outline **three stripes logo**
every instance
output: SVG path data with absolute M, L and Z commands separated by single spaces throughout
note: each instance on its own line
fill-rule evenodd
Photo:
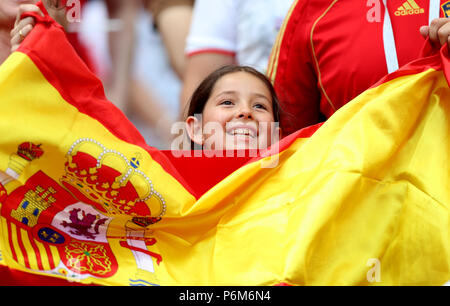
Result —
M 400 16 L 413 15 L 422 14 L 425 12 L 423 8 L 422 8 L 413 0 L 408 0 L 401 5 L 403 6 L 398 7 L 394 14 L 396 16 Z

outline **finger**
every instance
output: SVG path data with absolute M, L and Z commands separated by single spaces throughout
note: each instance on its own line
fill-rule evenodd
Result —
M 450 55 L 450 37 L 449 35 L 447 42 L 447 44 L 448 42 L 447 47 Z
M 18 48 L 20 46 L 16 45 L 14 46 L 12 46 L 10 50 L 11 50 L 11 53 L 15 52 Z
M 19 6 L 19 10 L 16 18 L 15 25 L 16 25 L 20 22 L 22 14 L 26 12 L 34 12 L 38 14 L 43 17 L 44 17 L 44 15 L 38 6 L 37 6 L 33 4 L 23 4 Z
M 421 26 L 419 30 L 420 32 L 420 33 L 423 37 L 425 39 L 428 37 L 429 33 L 429 26 L 422 26 L 422 28 Z
M 438 36 L 439 40 L 441 46 L 447 43 L 448 39 L 450 35 L 450 23 L 447 23 L 445 24 L 439 28 L 438 32 Z
M 33 30 L 34 26 L 30 24 L 28 24 L 24 26 L 20 32 L 19 30 L 19 36 L 23 39 L 28 36 L 31 31 Z
M 32 31 L 33 27 L 31 24 L 26 24 L 22 29 L 17 31 L 17 32 L 11 39 L 11 50 L 18 47 L 28 34 Z
M 440 44 L 439 36 L 438 32 L 441 27 L 448 22 L 449 22 L 449 19 L 447 18 L 438 18 L 440 19 L 435 19 L 430 23 L 429 30 L 429 36 L 431 41 L 435 44 Z
M 31 27 L 34 27 L 35 23 L 35 22 L 34 18 L 30 17 L 27 17 L 23 19 L 12 29 L 10 34 L 11 36 L 12 37 L 19 33 L 19 32 L 21 29 L 23 33 L 23 28 L 29 25 L 31 25 Z

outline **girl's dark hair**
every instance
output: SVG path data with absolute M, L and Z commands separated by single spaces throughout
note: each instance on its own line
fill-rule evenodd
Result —
M 214 71 L 207 77 L 201 83 L 194 92 L 190 100 L 186 118 L 193 115 L 202 113 L 206 104 L 217 81 L 225 75 L 236 72 L 246 72 L 251 74 L 263 81 L 270 92 L 272 100 L 273 113 L 275 122 L 279 122 L 280 110 L 278 98 L 272 84 L 266 76 L 250 66 L 227 65 Z

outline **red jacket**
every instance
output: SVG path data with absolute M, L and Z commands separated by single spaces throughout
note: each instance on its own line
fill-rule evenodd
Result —
M 288 15 L 273 51 L 268 73 L 279 96 L 283 112 L 281 126 L 285 135 L 329 117 L 337 110 L 387 74 L 386 57 L 384 52 L 383 35 L 383 25 L 385 14 L 385 8 L 382 0 L 366 0 L 362 1 L 346 0 L 297 0 Z M 429 0 L 390 0 L 388 6 L 394 34 L 399 67 L 418 57 L 424 42 L 419 30 L 420 26 L 429 24 Z M 450 1 L 440 1 L 441 7 L 437 8 L 443 18 L 446 7 L 450 6 Z

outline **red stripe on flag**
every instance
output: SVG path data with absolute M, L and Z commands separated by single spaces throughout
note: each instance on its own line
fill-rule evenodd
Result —
M 120 245 L 125 248 L 127 248 L 133 251 L 141 252 L 155 258 L 157 261 L 158 266 L 162 260 L 162 259 L 161 255 L 158 254 L 153 252 L 129 245 L 127 241 L 120 241 Z
M 44 245 L 48 259 L 49 262 L 50 270 L 54 269 L 56 266 L 56 265 L 53 258 L 51 250 L 50 251 L 50 246 L 48 244 L 44 244 Z
M 38 269 L 40 270 L 44 270 L 43 263 L 42 265 L 42 260 L 41 256 L 40 251 L 37 246 L 34 239 L 30 234 L 31 233 L 27 232 L 30 242 L 31 246 L 32 246 L 36 259 L 38 265 Z
M 16 233 L 17 231 L 17 238 L 20 250 L 21 250 L 24 260 L 25 266 L 26 268 L 31 269 L 31 267 L 30 265 L 27 251 L 23 243 L 20 231 L 20 228 L 17 228 Z
M 67 280 L 54 277 L 55 276 L 39 275 L 30 273 L 11 269 L 5 266 L 0 266 L 0 286 L 99 286 L 95 284 L 90 284 L 88 285 L 76 282 L 70 282 Z
M 18 258 L 14 248 L 13 246 L 12 235 L 11 222 L 7 221 L 8 233 L 8 238 L 11 251 L 12 256 L 15 261 L 18 262 Z

